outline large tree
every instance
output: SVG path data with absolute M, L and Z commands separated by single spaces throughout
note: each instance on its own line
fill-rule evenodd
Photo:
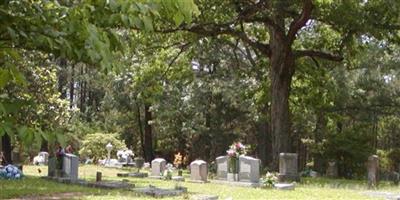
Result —
M 354 40 L 361 37 L 365 38 L 374 37 L 381 39 L 397 39 L 399 1 L 391 1 L 391 5 L 386 1 L 372 1 L 344 0 L 333 1 L 323 0 L 260 0 L 256 1 L 248 0 L 215 1 L 207 0 L 198 0 L 197 4 L 201 12 L 192 24 L 183 25 L 176 29 L 161 29 L 160 32 L 173 32 L 181 30 L 196 34 L 202 37 L 219 37 L 223 35 L 228 35 L 234 40 L 239 40 L 245 45 L 252 47 L 254 57 L 268 58 L 268 71 L 270 79 L 271 107 L 271 132 L 273 140 L 273 149 L 274 167 L 277 167 L 278 156 L 280 152 L 291 152 L 291 125 L 289 105 L 289 97 L 292 79 L 296 69 L 296 61 L 301 58 L 308 57 L 316 61 L 320 59 L 332 61 L 342 61 L 346 51 L 351 49 Z

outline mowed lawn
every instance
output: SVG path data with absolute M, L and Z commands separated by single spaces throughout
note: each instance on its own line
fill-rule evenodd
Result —
M 295 191 L 283 191 L 272 189 L 239 187 L 210 183 L 203 184 L 184 182 L 179 184 L 188 188 L 188 194 L 178 197 L 162 199 L 187 199 L 196 194 L 211 194 L 218 195 L 220 199 L 380 199 L 370 197 L 364 194 L 367 190 L 365 181 L 319 178 L 315 179 L 307 178 L 303 178 L 301 183 L 297 185 Z M 27 176 L 22 180 L 0 180 L 0 199 L 16 198 L 21 197 L 37 197 L 41 195 L 50 195 L 63 197 L 63 194 L 70 194 L 64 199 L 152 199 L 151 197 L 141 196 L 131 191 L 99 189 L 89 188 L 75 185 L 63 184 L 45 180 L 39 177 L 47 175 L 47 166 L 24 166 L 24 172 Z M 96 171 L 101 171 L 103 175 L 103 180 L 122 180 L 122 178 L 116 176 L 116 173 L 125 171 L 127 170 L 105 168 L 92 165 L 81 165 L 79 169 L 79 177 L 88 180 L 95 180 Z M 123 178 L 127 179 L 137 187 L 144 187 L 150 185 L 166 188 L 174 188 L 177 182 L 151 179 L 129 178 Z M 400 192 L 399 186 L 393 186 L 386 182 L 383 182 L 378 190 L 383 191 Z M 188 174 L 184 174 L 186 178 L 188 180 Z

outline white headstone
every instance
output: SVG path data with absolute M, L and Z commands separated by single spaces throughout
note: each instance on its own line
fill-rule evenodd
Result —
M 151 163 L 151 176 L 162 176 L 162 174 L 163 174 L 166 167 L 166 160 L 162 158 L 158 158 L 154 159 Z
M 190 164 L 191 178 L 192 181 L 196 181 L 207 182 L 207 172 L 208 174 L 207 164 L 205 161 L 201 160 L 195 160 Z
M 224 180 L 228 179 L 227 178 L 228 168 L 228 156 L 221 156 L 216 158 L 217 172 L 217 179 Z
M 63 158 L 63 168 L 64 176 L 71 179 L 72 180 L 77 180 L 78 178 L 78 173 L 79 161 L 78 157 L 72 154 L 65 154 Z
M 260 167 L 261 161 L 258 159 L 251 157 L 241 155 L 243 156 L 239 156 L 239 181 L 243 181 L 254 182 L 258 183 L 260 179 Z

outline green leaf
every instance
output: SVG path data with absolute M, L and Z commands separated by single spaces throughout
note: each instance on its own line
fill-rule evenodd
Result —
M 183 22 L 185 18 L 184 17 L 182 13 L 178 12 L 174 15 L 174 16 L 173 18 L 175 22 L 175 25 L 178 26 Z
M 142 20 L 144 24 L 144 27 L 146 31 L 153 31 L 153 29 L 152 18 L 148 16 L 144 16 Z
M 0 89 L 3 89 L 10 81 L 10 72 L 8 70 L 4 69 L 0 69 Z

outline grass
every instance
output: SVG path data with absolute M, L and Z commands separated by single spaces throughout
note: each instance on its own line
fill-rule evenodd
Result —
M 271 189 L 238 187 L 211 183 L 203 184 L 185 182 L 180 184 L 188 189 L 188 195 L 172 198 L 164 198 L 167 199 L 186 199 L 195 194 L 211 194 L 218 195 L 220 200 L 229 198 L 236 199 L 373 199 L 361 193 L 366 192 L 366 181 L 337 179 L 315 178 L 303 178 L 301 183 L 297 185 L 295 191 L 282 191 Z M 138 195 L 131 191 L 115 190 L 102 190 L 72 185 L 60 184 L 38 178 L 47 174 L 47 167 L 39 166 L 24 166 L 24 172 L 27 176 L 25 179 L 12 181 L 0 180 L 0 199 L 12 198 L 30 195 L 38 195 L 68 192 L 78 192 L 81 194 L 75 198 L 77 199 L 151 199 L 153 198 Z M 96 171 L 101 171 L 103 175 L 103 180 L 122 180 L 115 174 L 126 170 L 105 168 L 92 165 L 82 165 L 79 169 L 79 177 L 88 180 L 95 180 Z M 125 178 L 138 187 L 142 187 L 150 185 L 166 188 L 173 188 L 176 183 L 172 181 L 157 180 L 145 178 L 146 179 L 134 178 Z M 385 191 L 400 192 L 400 188 L 393 186 L 384 181 L 379 189 Z M 188 180 L 188 173 L 184 174 Z M 37 172 L 40 168 L 41 173 Z

